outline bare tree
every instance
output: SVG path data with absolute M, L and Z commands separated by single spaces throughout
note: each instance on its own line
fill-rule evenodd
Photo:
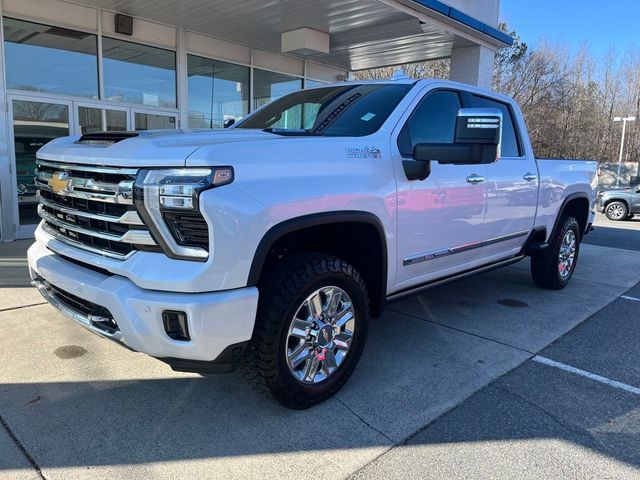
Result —
M 639 121 L 628 124 L 625 145 L 625 161 L 640 161 L 640 49 L 632 46 L 622 57 L 612 48 L 601 58 L 596 58 L 585 44 L 571 50 L 566 46 L 547 42 L 531 48 L 503 22 L 498 27 L 514 39 L 513 46 L 496 51 L 493 85 L 495 90 L 513 97 L 522 109 L 536 155 L 543 157 L 588 158 L 606 162 L 617 162 L 621 130 L 620 124 L 613 122 L 613 117 L 635 115 Z M 449 60 L 443 59 L 431 61 L 355 72 L 353 77 L 364 80 L 390 78 L 399 67 L 408 75 L 415 78 L 449 78 Z

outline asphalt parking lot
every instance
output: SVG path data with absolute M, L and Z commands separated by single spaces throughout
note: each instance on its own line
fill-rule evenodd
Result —
M 0 364 L 0 479 L 278 478 L 367 478 L 640 478 L 640 230 L 640 218 L 622 225 L 598 220 L 598 229 L 587 236 L 571 286 L 559 292 L 538 289 L 531 281 L 526 262 L 458 282 L 394 304 L 372 326 L 365 354 L 353 378 L 336 397 L 308 411 L 288 411 L 255 395 L 238 373 L 206 377 L 172 372 L 166 365 L 90 334 L 48 307 L 28 284 L 22 243 L 0 246 L 0 323 L 3 327 Z

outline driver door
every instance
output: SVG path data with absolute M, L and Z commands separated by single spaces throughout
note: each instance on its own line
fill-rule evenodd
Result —
M 398 230 L 398 267 L 395 290 L 397 291 L 472 268 L 479 259 L 478 249 L 473 246 L 481 241 L 486 205 L 486 165 L 459 165 L 431 163 L 431 174 L 424 180 L 408 180 L 401 162 L 412 159 L 413 146 L 418 143 L 454 143 L 456 119 L 462 104 L 459 91 L 448 89 L 438 89 L 430 91 L 419 100 L 406 121 L 397 127 L 397 144 L 392 146 L 398 187 L 397 208 Z

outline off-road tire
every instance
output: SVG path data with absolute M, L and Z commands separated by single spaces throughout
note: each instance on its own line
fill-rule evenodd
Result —
M 259 286 L 258 312 L 251 342 L 241 367 L 247 379 L 257 391 L 285 407 L 293 409 L 306 409 L 331 397 L 344 385 L 353 372 L 362 354 L 368 331 L 369 311 L 369 301 L 366 286 L 362 278 L 353 266 L 338 258 L 329 255 L 313 253 L 301 253 L 286 257 L 271 264 Z M 294 377 L 287 364 L 285 349 L 289 325 L 302 302 L 316 289 L 329 285 L 341 287 L 348 294 L 355 309 L 356 323 L 350 348 L 343 362 L 333 374 L 318 384 L 303 384 Z
M 580 227 L 578 222 L 573 216 L 563 215 L 560 220 L 558 227 L 549 242 L 549 247 L 531 257 L 531 272 L 533 280 L 538 286 L 549 289 L 558 290 L 564 288 L 569 282 L 572 276 L 578 261 L 581 236 Z M 570 229 L 574 232 L 576 240 L 576 248 L 572 266 L 567 277 L 563 278 L 560 274 L 559 269 L 560 248 L 563 240 Z

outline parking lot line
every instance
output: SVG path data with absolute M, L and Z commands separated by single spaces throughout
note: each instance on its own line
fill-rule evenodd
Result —
M 640 302 L 640 298 L 633 297 L 624 295 L 622 295 L 621 298 L 632 301 L 635 301 Z
M 606 378 L 596 374 L 583 370 L 540 356 L 535 356 L 532 360 L 536 362 L 550 366 L 591 379 L 610 386 L 616 388 L 638 395 L 640 395 L 640 388 Z

